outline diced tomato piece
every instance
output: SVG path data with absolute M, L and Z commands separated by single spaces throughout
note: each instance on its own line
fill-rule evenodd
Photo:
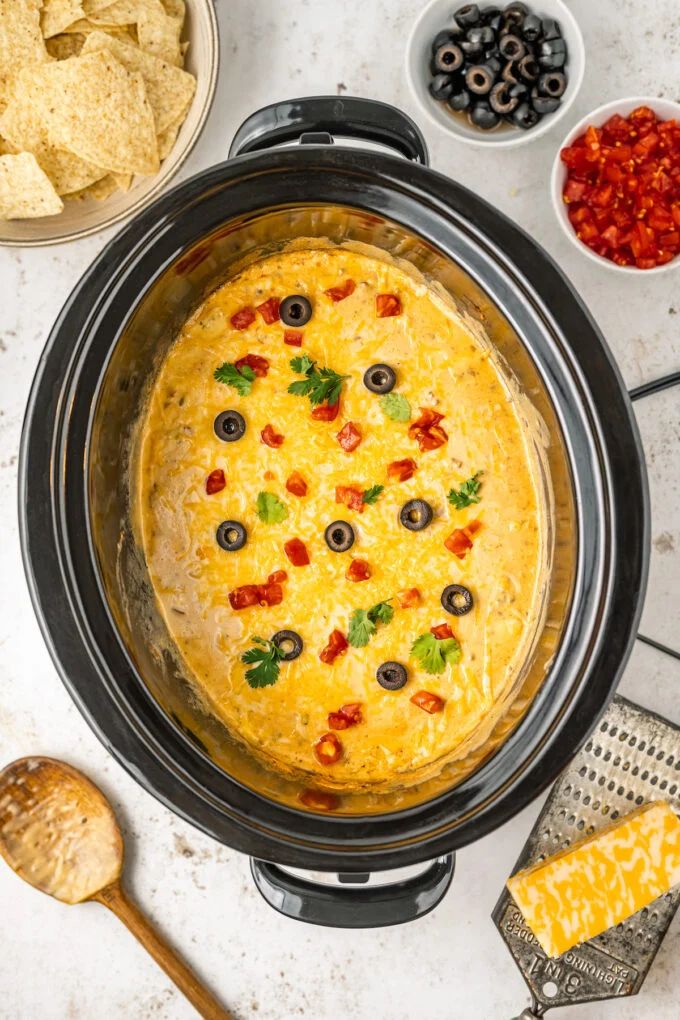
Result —
M 420 417 L 409 425 L 408 434 L 410 438 L 417 440 L 421 453 L 433 450 L 445 444 L 448 438 L 448 434 L 439 423 L 443 420 L 444 416 L 433 409 L 420 407 Z
M 647 223 L 649 227 L 658 232 L 664 232 L 672 229 L 673 225 L 673 219 L 669 212 L 659 206 L 654 206 L 650 214 L 647 218 Z
M 285 582 L 288 578 L 287 572 L 283 570 L 277 570 L 270 574 L 268 578 L 268 583 L 278 583 Z
M 610 247 L 615 248 L 618 246 L 619 240 L 619 232 L 617 227 L 613 224 L 602 231 L 602 238 Z
M 419 589 L 414 587 L 414 588 L 405 589 L 398 592 L 396 597 L 400 607 L 403 608 L 411 608 L 418 605 L 421 600 L 421 595 Z
M 604 208 L 610 205 L 613 195 L 613 188 L 611 184 L 608 184 L 595 190 L 592 195 L 590 200 L 593 205 Z
M 307 494 L 308 488 L 306 481 L 300 473 L 296 471 L 293 471 L 285 483 L 286 489 L 293 494 L 299 497 L 303 497 Z
M 341 803 L 340 799 L 337 795 L 330 792 L 310 789 L 304 789 L 299 795 L 300 802 L 312 810 L 325 811 L 333 811 L 338 809 Z
M 641 220 L 637 220 L 633 229 L 633 236 L 631 242 L 631 249 L 636 259 L 650 255 L 654 244 L 654 232 Z
M 233 327 L 238 330 L 244 330 L 250 326 L 256 319 L 256 313 L 254 308 L 249 306 L 241 309 L 232 315 L 230 320 Z
M 271 448 L 279 448 L 283 443 L 285 437 L 281 434 L 277 433 L 271 424 L 267 424 L 260 434 L 261 442 Z
M 329 713 L 328 718 L 328 724 L 330 729 L 339 730 L 343 730 L 361 723 L 363 720 L 361 703 L 351 703 L 341 707 L 338 711 Z
M 362 435 L 359 429 L 353 422 L 349 421 L 343 427 L 337 435 L 338 442 L 345 452 L 352 452 L 361 443 Z
M 326 403 L 320 404 L 312 409 L 311 414 L 312 419 L 316 420 L 329 422 L 335 420 L 339 411 L 340 402 L 339 401 L 331 406 Z
M 237 611 L 259 604 L 260 600 L 260 593 L 261 585 L 249 584 L 238 587 L 229 593 L 228 597 L 232 608 Z
M 563 198 L 565 203 L 569 203 L 581 200 L 588 189 L 588 185 L 585 181 L 581 181 L 572 178 L 567 180 L 563 193 Z
M 286 329 L 284 330 L 283 339 L 285 344 L 296 347 L 302 347 L 303 333 L 299 331 Z
M 604 170 L 606 178 L 608 181 L 616 186 L 621 184 L 624 178 L 624 173 L 620 166 L 616 164 L 612 165 L 606 165 Z
M 671 214 L 674 221 L 676 225 L 680 226 L 680 202 L 675 202 L 671 207 Z
M 338 485 L 335 489 L 335 499 L 336 503 L 343 503 L 347 508 L 361 512 L 365 511 L 366 505 L 363 500 L 363 491 L 354 486 L 348 486 Z
M 306 547 L 303 541 L 296 537 L 289 540 L 284 543 L 284 550 L 290 562 L 297 567 L 309 565 L 310 561 L 309 555 Z
M 413 704 L 430 714 L 434 714 L 443 710 L 445 702 L 441 697 L 433 693 L 424 690 L 420 690 L 409 699 Z
M 220 492 L 226 487 L 226 481 L 225 474 L 223 469 L 214 469 L 207 477 L 205 485 L 206 494 L 211 495 Z
M 280 298 L 276 297 L 271 297 L 264 302 L 256 306 L 256 309 L 260 314 L 266 324 L 272 324 L 279 320 L 279 314 Z
M 632 157 L 632 148 L 628 145 L 622 144 L 603 149 L 603 155 L 605 162 L 610 163 L 620 164 L 628 162 Z
M 269 361 L 265 358 L 254 354 L 249 354 L 237 360 L 234 364 L 239 371 L 245 366 L 248 366 L 254 373 L 256 377 L 264 377 L 267 375 L 270 365 Z
M 592 219 L 592 212 L 586 205 L 576 207 L 571 207 L 568 211 L 569 218 L 572 224 L 576 225 Z
M 403 482 L 410 479 L 414 474 L 417 469 L 417 463 L 409 457 L 389 463 L 387 468 L 388 478 L 393 481 Z
M 669 249 L 677 248 L 680 244 L 680 233 L 677 230 L 659 235 L 659 243 L 662 248 Z
M 320 660 L 327 664 L 332 664 L 337 657 L 345 652 L 349 646 L 347 640 L 340 630 L 335 629 L 330 633 L 327 645 L 322 650 L 319 654 Z
M 346 579 L 355 582 L 365 581 L 371 577 L 371 569 L 368 561 L 357 558 L 352 559 L 346 573 Z
M 592 149 L 599 149 L 600 145 L 600 140 L 602 132 L 591 124 L 586 130 L 584 138 L 584 143 L 587 148 Z
M 460 559 L 464 558 L 472 547 L 474 535 L 481 527 L 481 523 L 474 519 L 462 528 L 457 528 L 445 539 L 444 544 L 446 548 Z
M 260 587 L 260 595 L 259 604 L 262 606 L 272 606 L 280 604 L 283 599 L 283 590 L 279 582 L 268 582 Z
M 620 114 L 614 114 L 603 124 L 602 128 L 603 136 L 613 140 L 622 140 L 628 137 L 630 130 L 628 123 Z
M 438 639 L 441 640 L 453 638 L 453 633 L 449 624 L 445 623 L 430 628 L 431 633 Z
M 351 279 L 347 279 L 344 283 L 330 288 L 324 291 L 325 295 L 333 302 L 339 302 L 350 296 L 356 290 L 356 283 Z
M 314 745 L 314 752 L 317 759 L 322 765 L 329 766 L 338 762 L 342 756 L 343 750 L 342 744 L 334 733 L 328 732 L 319 738 Z
M 577 232 L 579 237 L 586 243 L 599 237 L 597 226 L 593 223 L 586 222 L 582 224 Z
M 400 299 L 397 295 L 384 293 L 376 295 L 376 310 L 377 318 L 399 316 L 402 312 L 402 304 Z

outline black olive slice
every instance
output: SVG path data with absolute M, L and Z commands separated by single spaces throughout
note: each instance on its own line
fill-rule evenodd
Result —
M 221 523 L 217 529 L 216 534 L 216 539 L 220 547 L 226 551 L 232 552 L 240 550 L 246 544 L 247 538 L 247 533 L 245 528 L 240 522 L 229 520 Z
M 549 70 L 558 70 L 565 66 L 566 60 L 566 52 L 556 52 L 548 55 L 544 54 L 539 55 L 538 62 L 541 68 Z
M 281 630 L 272 636 L 271 641 L 282 653 L 282 661 L 291 661 L 299 657 L 303 649 L 303 642 L 299 634 L 291 630 Z
M 517 65 L 511 61 L 509 61 L 504 68 L 501 75 L 503 80 L 513 85 L 518 83 L 519 79 L 519 69 Z
M 530 54 L 526 54 L 519 62 L 518 67 L 519 75 L 523 80 L 533 82 L 538 78 L 540 71 L 538 63 L 534 57 Z
M 485 8 L 481 11 L 482 21 L 483 23 L 489 25 L 498 17 L 502 14 L 502 9 L 497 6 L 490 6 Z
M 528 102 L 522 102 L 515 110 L 511 116 L 512 123 L 523 130 L 527 130 L 533 127 L 540 119 L 540 114 L 531 107 Z
M 499 13 L 490 18 L 488 23 L 490 28 L 494 31 L 495 35 L 499 33 L 503 24 L 503 17 L 501 13 Z
M 501 38 L 498 48 L 502 56 L 511 61 L 518 61 L 526 54 L 526 48 L 519 36 L 509 33 Z
M 542 25 L 541 20 L 536 14 L 528 14 L 525 18 L 522 24 L 522 35 L 525 40 L 531 43 L 537 41 L 542 32 Z
M 456 71 L 462 66 L 464 58 L 463 52 L 459 46 L 454 43 L 447 43 L 440 47 L 435 54 L 433 63 L 435 68 L 438 72 L 450 74 Z
M 454 93 L 449 97 L 448 104 L 453 111 L 460 112 L 467 110 L 470 106 L 472 101 L 470 94 L 467 90 L 464 89 Z
M 466 85 L 469 91 L 477 95 L 484 95 L 491 91 L 494 81 L 494 76 L 491 70 L 485 65 L 472 65 L 467 69 L 465 77 Z
M 445 29 L 439 32 L 434 38 L 432 44 L 432 54 L 434 55 L 440 47 L 455 42 L 456 34 L 460 34 L 460 29 L 456 26 L 455 31 L 451 29 Z
M 454 14 L 454 19 L 461 28 L 468 28 L 477 25 L 481 19 L 480 10 L 477 4 L 467 4 L 457 10 Z
M 297 294 L 288 296 L 281 302 L 279 312 L 282 322 L 286 325 L 296 327 L 301 327 L 307 324 L 312 316 L 312 306 L 310 301 L 302 295 Z
M 527 98 L 529 93 L 528 86 L 521 82 L 519 82 L 511 86 L 510 91 L 510 95 L 512 98 L 516 98 L 521 101 Z
M 554 18 L 542 18 L 542 35 L 544 40 L 550 40 L 560 38 L 562 34 L 559 23 Z
M 238 412 L 234 410 L 226 410 L 217 415 L 214 422 L 214 429 L 215 433 L 219 439 L 225 442 L 233 442 L 241 439 L 245 433 L 246 429 L 246 424 L 242 415 Z
M 520 0 L 514 0 L 504 8 L 504 16 L 507 18 L 522 20 L 525 16 L 529 14 L 529 7 L 524 2 L 520 2 Z
M 470 121 L 476 126 L 484 130 L 490 130 L 494 128 L 499 124 L 500 118 L 498 114 L 492 110 L 488 102 L 484 101 L 477 101 L 473 107 L 469 115 Z
M 540 94 L 554 98 L 560 98 L 564 93 L 566 89 L 567 80 L 564 73 L 557 71 L 542 73 L 538 80 L 537 87 Z
M 383 363 L 379 363 L 370 367 L 365 373 L 363 379 L 364 384 L 369 391 L 380 394 L 386 394 L 392 391 L 396 383 L 396 373 L 392 367 Z
M 536 112 L 542 115 L 553 113 L 560 105 L 562 101 L 558 98 L 554 98 L 550 96 L 540 94 L 535 86 L 531 92 L 531 104 Z
M 324 537 L 326 542 L 331 551 L 338 552 L 345 552 L 352 546 L 355 540 L 355 535 L 352 526 L 347 522 L 340 520 L 332 522 L 325 530 Z
M 401 524 L 410 531 L 420 531 L 427 527 L 431 522 L 433 518 L 433 511 L 431 506 L 425 500 L 419 499 L 413 499 L 406 502 L 400 510 L 399 519 Z
M 454 80 L 449 74 L 437 73 L 430 83 L 429 88 L 430 93 L 436 100 L 445 100 L 449 98 L 453 91 L 454 87 Z
M 483 47 L 480 41 L 473 41 L 466 39 L 460 43 L 461 48 L 468 57 L 479 56 L 483 51 Z
M 393 661 L 388 661 L 379 666 L 376 675 L 378 682 L 384 689 L 393 691 L 403 688 L 407 682 L 408 677 L 406 668 L 400 663 Z
M 470 590 L 461 585 L 455 584 L 451 584 L 444 589 L 441 596 L 441 604 L 445 610 L 453 615 L 460 616 L 467 614 L 473 608 L 473 598 Z
M 517 86 L 513 86 L 508 82 L 500 82 L 494 86 L 491 92 L 489 102 L 492 110 L 496 113 L 502 116 L 512 113 L 519 103 L 519 97 L 513 96 L 511 91 Z

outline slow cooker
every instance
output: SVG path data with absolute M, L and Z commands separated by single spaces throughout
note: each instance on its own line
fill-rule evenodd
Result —
M 629 654 L 642 604 L 648 561 L 648 498 L 643 456 L 628 396 L 600 332 L 569 282 L 542 249 L 507 218 L 467 189 L 429 168 L 426 145 L 415 123 L 392 106 L 356 98 L 320 97 L 275 104 L 253 115 L 238 130 L 228 159 L 173 189 L 131 222 L 105 247 L 69 297 L 50 335 L 33 383 L 22 438 L 19 504 L 22 547 L 31 593 L 45 639 L 68 691 L 103 743 L 140 783 L 170 808 L 216 839 L 251 856 L 257 886 L 275 908 L 304 920 L 344 926 L 391 924 L 424 914 L 436 904 L 451 883 L 455 850 L 500 826 L 550 783 L 584 740 L 608 702 Z M 546 485 L 552 502 L 551 583 L 544 624 L 516 696 L 481 748 L 428 782 L 391 794 L 347 797 L 338 812 L 309 811 L 300 803 L 294 783 L 264 769 L 198 706 L 162 622 L 135 535 L 129 478 L 135 428 L 156 370 L 180 325 L 206 295 L 241 267 L 302 237 L 366 243 L 407 261 L 448 293 L 491 337 L 505 365 L 543 420 L 549 441 Z M 369 873 L 424 862 L 431 864 L 413 877 L 378 886 L 362 883 Z M 352 885 L 330 886 L 284 868 L 338 873 Z M 340 136 L 381 146 L 333 144 Z

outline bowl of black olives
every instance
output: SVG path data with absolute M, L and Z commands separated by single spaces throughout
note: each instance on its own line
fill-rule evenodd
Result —
M 424 112 L 433 122 L 467 143 L 511 147 L 541 135 L 560 120 L 574 100 L 584 78 L 585 50 L 582 35 L 573 14 L 562 0 L 534 0 L 531 4 L 517 0 L 501 5 L 486 3 L 467 3 L 456 7 L 448 0 L 433 0 L 423 9 L 412 30 L 407 49 L 407 73 L 412 90 Z

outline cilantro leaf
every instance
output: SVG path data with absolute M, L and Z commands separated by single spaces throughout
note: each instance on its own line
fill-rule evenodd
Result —
M 253 636 L 254 647 L 247 650 L 241 657 L 242 663 L 253 665 L 245 672 L 245 677 L 250 687 L 255 689 L 273 685 L 277 681 L 279 674 L 279 664 L 285 653 L 271 641 L 267 641 L 257 636 Z
M 392 621 L 394 614 L 394 609 L 387 600 L 378 603 L 369 609 L 368 614 L 368 618 L 374 623 L 380 622 L 386 624 Z
M 376 632 L 378 622 L 386 624 L 390 623 L 394 615 L 394 609 L 389 604 L 389 600 L 375 604 L 369 610 L 357 609 L 351 613 L 348 631 L 348 642 L 354 647 L 363 647 L 367 645 L 370 639 Z
M 461 659 L 461 648 L 459 642 L 454 638 L 437 639 L 432 633 L 426 633 L 419 636 L 414 642 L 411 648 L 411 655 L 417 659 L 425 671 L 430 674 L 440 674 L 444 672 L 447 663 L 453 665 Z
M 473 504 L 479 503 L 481 499 L 479 492 L 482 483 L 479 479 L 481 472 L 478 471 L 470 478 L 465 481 L 457 490 L 453 488 L 448 492 L 448 501 L 453 505 L 455 509 L 463 509 Z
M 348 643 L 354 647 L 363 647 L 367 645 L 371 636 L 376 632 L 376 626 L 374 622 L 370 620 L 368 612 L 362 609 L 356 609 L 351 613 L 348 631 Z
M 252 388 L 252 384 L 256 377 L 252 368 L 248 365 L 243 365 L 239 370 L 234 363 L 225 362 L 214 370 L 214 378 L 219 382 L 231 386 L 236 389 L 239 394 L 244 396 L 250 394 Z
M 318 369 L 315 362 L 306 355 L 291 359 L 290 365 L 293 370 L 304 374 L 305 378 L 296 381 L 289 385 L 288 392 L 294 395 L 307 396 L 313 407 L 324 403 L 331 406 L 337 403 L 340 396 L 343 380 L 350 377 L 346 375 L 341 375 L 326 367 Z
M 381 398 L 380 405 L 383 412 L 386 416 L 395 421 L 404 422 L 409 421 L 411 417 L 411 407 L 408 400 L 402 394 L 396 393 L 388 393 Z
M 288 517 L 288 509 L 284 503 L 272 492 L 262 491 L 258 494 L 256 508 L 258 516 L 263 523 L 269 524 L 280 523 Z
M 384 489 L 384 485 L 375 485 L 363 491 L 362 497 L 363 503 L 370 505 L 375 504 L 380 496 Z
M 290 362 L 290 366 L 292 370 L 301 374 L 307 374 L 314 368 L 315 362 L 306 354 L 293 358 Z

